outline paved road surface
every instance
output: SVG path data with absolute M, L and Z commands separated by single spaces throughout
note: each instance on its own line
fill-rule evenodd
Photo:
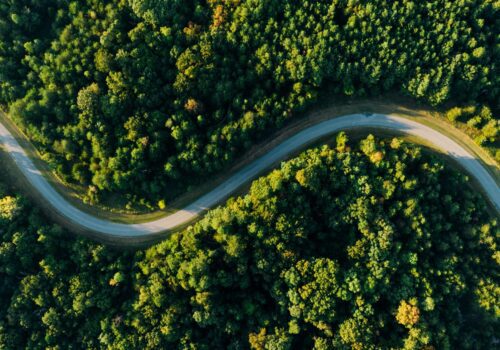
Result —
M 233 175 L 226 181 L 185 208 L 163 218 L 150 222 L 138 224 L 124 224 L 112 222 L 97 218 L 81 211 L 70 204 L 49 184 L 8 130 L 0 122 L 0 140 L 14 161 L 32 185 L 46 199 L 47 203 L 68 219 L 88 230 L 110 237 L 136 237 L 174 230 L 175 228 L 192 220 L 201 214 L 205 210 L 213 207 L 222 200 L 226 198 L 242 185 L 253 179 L 272 164 L 283 159 L 290 154 L 311 142 L 329 134 L 344 130 L 365 127 L 387 129 L 419 137 L 430 142 L 461 164 L 481 185 L 496 209 L 500 211 L 500 190 L 495 181 L 478 160 L 455 142 L 446 136 L 422 124 L 401 117 L 376 114 L 352 114 L 322 122 L 301 131 L 277 146 L 265 155 L 249 164 Z

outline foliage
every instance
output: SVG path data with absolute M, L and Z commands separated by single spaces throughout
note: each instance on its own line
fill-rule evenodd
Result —
M 498 232 L 497 221 L 488 215 L 484 201 L 467 184 L 467 177 L 445 166 L 439 159 L 397 139 L 382 142 L 371 137 L 353 146 L 343 133 L 336 148 L 324 147 L 308 151 L 254 182 L 248 195 L 228 201 L 226 205 L 212 211 L 195 225 L 146 250 L 122 253 L 82 239 L 73 239 L 56 226 L 48 224 L 38 211 L 21 200 L 17 204 L 21 214 L 0 222 L 0 349 L 37 348 L 196 349 L 490 349 L 495 347 L 500 306 Z M 2 191 L 3 198 L 16 198 L 12 192 Z
M 397 310 L 396 319 L 399 323 L 410 328 L 418 322 L 419 318 L 420 312 L 417 306 L 408 303 L 404 300 L 402 300 Z M 417 300 L 413 300 L 413 304 L 415 304 Z
M 448 110 L 445 115 L 452 123 L 465 123 L 467 127 L 473 130 L 474 140 L 476 143 L 484 147 L 494 155 L 497 162 L 500 162 L 500 151 L 499 147 L 500 141 L 500 121 L 496 118 L 494 118 L 491 110 L 487 106 L 483 106 L 469 105 L 471 106 L 459 107 L 454 107 Z
M 376 95 L 389 90 L 396 90 L 435 105 L 451 100 L 496 106 L 499 96 L 498 73 L 498 3 L 492 0 L 385 1 L 381 0 L 289 1 L 103 0 L 15 0 L 0 3 L 0 104 L 8 105 L 11 115 L 39 146 L 59 174 L 68 180 L 88 185 L 105 194 L 110 191 L 123 193 L 130 202 L 171 200 L 196 178 L 202 180 L 230 163 L 242 150 L 304 109 L 325 89 L 349 96 Z M 498 122 L 493 119 L 481 127 L 480 144 L 489 145 L 498 135 Z M 89 202 L 100 197 L 93 192 Z
M 12 196 L 7 196 L 0 199 L 0 220 L 5 220 L 5 221 L 14 219 L 15 217 L 19 212 L 19 206 L 17 198 L 11 197 Z

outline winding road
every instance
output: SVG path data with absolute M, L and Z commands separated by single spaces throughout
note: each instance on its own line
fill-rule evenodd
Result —
M 411 120 L 396 116 L 379 114 L 351 114 L 318 123 L 299 132 L 235 173 L 227 180 L 183 209 L 155 221 L 137 224 L 125 224 L 108 221 L 94 217 L 76 208 L 66 201 L 48 182 L 37 168 L 17 141 L 4 125 L 0 123 L 0 142 L 24 175 L 31 184 L 56 211 L 75 224 L 87 230 L 110 237 L 140 237 L 174 230 L 200 216 L 204 211 L 213 207 L 231 194 L 241 186 L 251 180 L 278 161 L 283 160 L 288 155 L 299 150 L 306 145 L 327 135 L 344 130 L 362 128 L 377 128 L 395 131 L 410 135 L 416 136 L 429 142 L 459 163 L 467 172 L 473 176 L 482 187 L 496 209 L 500 212 L 500 189 L 494 179 L 478 160 L 462 147 L 448 137 L 429 127 Z

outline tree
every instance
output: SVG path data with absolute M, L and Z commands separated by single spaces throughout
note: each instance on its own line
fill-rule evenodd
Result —
M 113 249 L 80 237 L 76 237 L 52 224 L 32 205 L 19 205 L 14 219 L 0 220 L 0 348 L 13 349 L 36 347 L 139 348 L 291 349 L 370 348 L 382 349 L 495 348 L 498 323 L 498 219 L 490 217 L 485 203 L 478 193 L 468 186 L 466 177 L 428 153 L 401 140 L 378 140 L 371 137 L 359 142 L 351 142 L 342 153 L 326 146 L 309 150 L 282 165 L 270 174 L 255 181 L 247 195 L 229 200 L 225 205 L 209 212 L 202 220 L 150 247 L 134 251 Z M 384 161 L 376 164 L 363 150 L 367 144 L 384 154 Z M 0 185 L 2 198 L 20 198 L 12 189 Z M 296 179 L 301 172 L 313 186 L 302 186 Z
M 495 79 L 495 7 L 489 0 L 471 1 L 434 0 L 421 3 L 404 0 L 393 2 L 370 0 L 360 4 L 355 1 L 321 1 L 309 2 L 137 0 L 119 1 L 83 0 L 79 2 L 19 0 L 0 7 L 0 99 L 0 104 L 8 107 L 14 119 L 47 156 L 60 176 L 69 181 L 90 183 L 93 177 L 100 187 L 103 203 L 117 195 L 130 195 L 132 204 L 144 203 L 151 209 L 162 199 L 169 201 L 193 185 L 192 179 L 203 180 L 226 167 L 255 143 L 315 102 L 320 91 L 327 90 L 347 96 L 377 96 L 389 91 L 396 91 L 434 105 L 457 105 L 446 116 L 460 126 L 477 142 L 495 156 L 497 134 L 491 107 L 495 105 L 500 90 Z M 75 150 L 68 156 L 58 148 L 62 139 L 70 141 Z M 374 152 L 372 161 L 379 164 L 384 158 L 384 154 Z
M 18 215 L 21 210 L 22 209 L 18 198 L 13 197 L 9 196 L 7 196 L 0 199 L 0 219 L 4 221 L 12 221 Z
M 418 308 L 415 304 L 416 304 L 416 300 L 410 301 L 410 303 L 406 302 L 407 301 L 402 300 L 397 310 L 396 319 L 399 323 L 407 327 L 412 327 L 418 322 L 419 318 L 420 312 Z

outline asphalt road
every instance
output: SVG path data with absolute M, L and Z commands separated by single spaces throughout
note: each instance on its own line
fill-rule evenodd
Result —
M 476 158 L 455 142 L 446 136 L 425 125 L 401 117 L 378 114 L 353 114 L 324 121 L 299 132 L 274 148 L 266 154 L 241 169 L 224 182 L 183 209 L 165 217 L 154 221 L 138 224 L 124 224 L 112 222 L 97 218 L 81 211 L 70 204 L 49 184 L 42 174 L 36 167 L 10 132 L 0 122 L 0 141 L 21 171 L 36 190 L 46 199 L 47 203 L 72 222 L 98 234 L 111 237 L 137 237 L 175 230 L 178 227 L 196 218 L 206 210 L 215 206 L 244 184 L 254 179 L 271 165 L 286 158 L 287 155 L 299 150 L 306 145 L 326 135 L 345 130 L 359 128 L 377 128 L 401 132 L 427 140 L 459 163 L 467 172 L 473 176 L 482 187 L 497 210 L 500 211 L 500 190 L 494 179 Z

